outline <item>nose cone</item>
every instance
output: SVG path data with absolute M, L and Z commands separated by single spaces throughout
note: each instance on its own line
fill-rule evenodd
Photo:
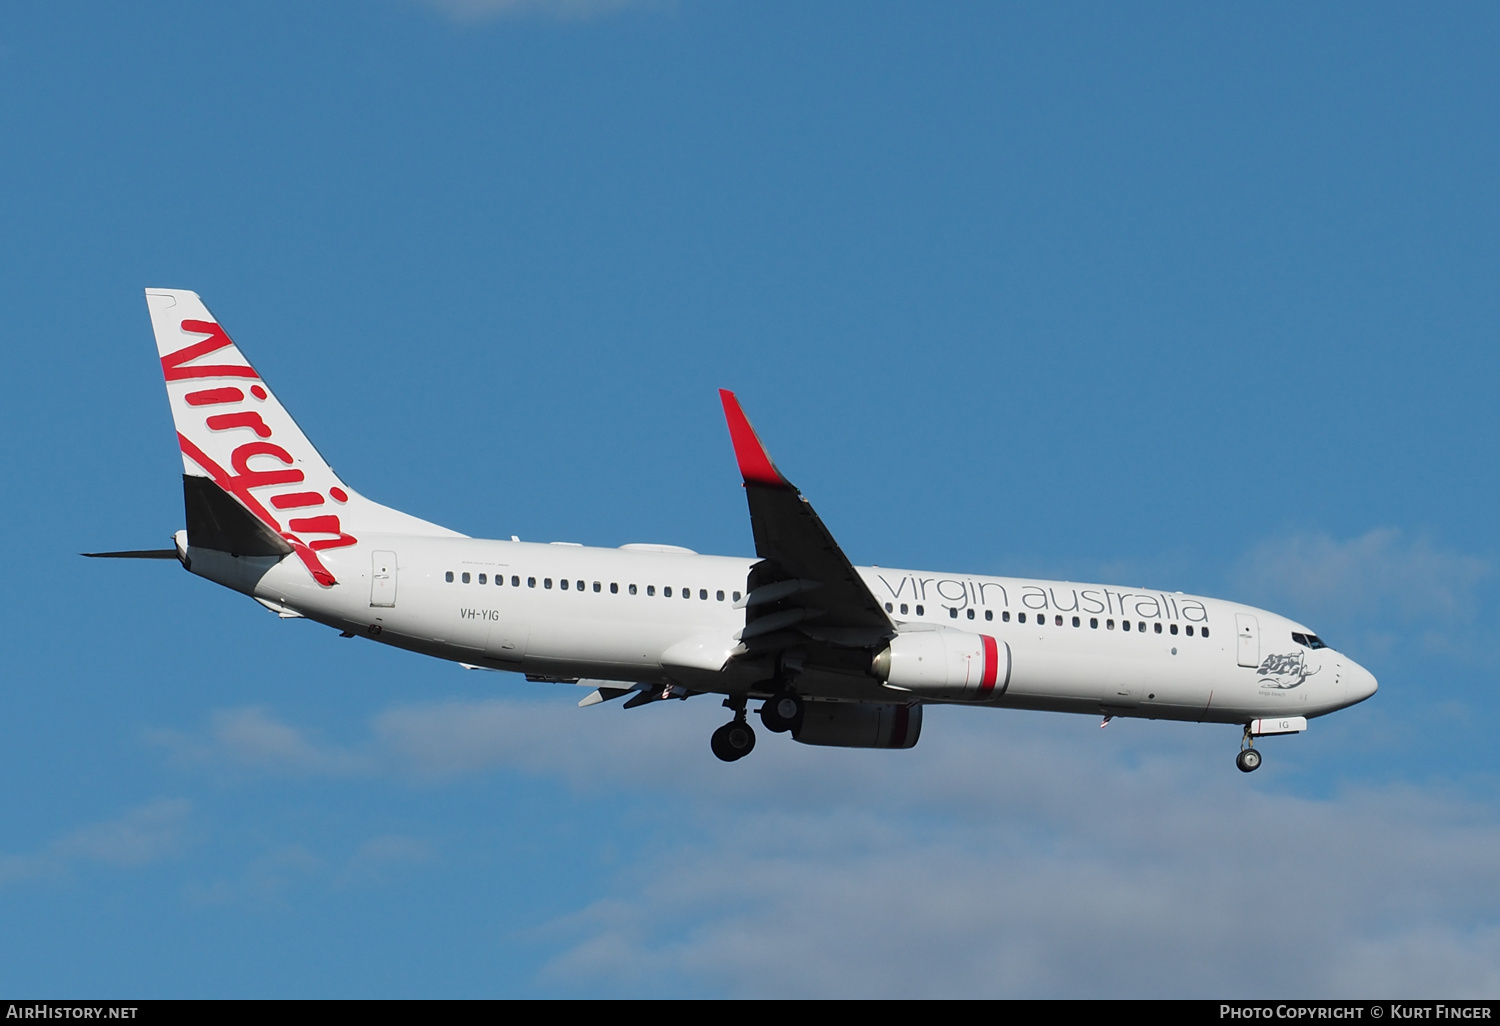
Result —
M 1367 670 L 1358 664 L 1351 661 L 1345 667 L 1343 673 L 1346 690 L 1346 704 L 1352 705 L 1365 700 L 1374 695 L 1379 687 L 1376 678 Z

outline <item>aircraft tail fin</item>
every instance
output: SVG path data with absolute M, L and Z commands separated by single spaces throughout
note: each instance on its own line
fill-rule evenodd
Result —
M 183 460 L 189 545 L 247 554 L 271 555 L 295 552 L 315 579 L 325 587 L 337 583 L 318 554 L 359 544 L 359 532 L 452 535 L 456 533 L 363 498 L 335 474 L 194 291 L 147 289 L 146 295 Z

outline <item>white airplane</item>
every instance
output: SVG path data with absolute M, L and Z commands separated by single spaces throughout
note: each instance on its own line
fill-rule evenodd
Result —
M 634 544 L 605 548 L 472 538 L 370 501 L 338 478 L 194 292 L 151 289 L 146 294 L 182 454 L 186 529 L 175 532 L 175 548 L 86 555 L 177 559 L 188 571 L 249 596 L 281 617 L 305 617 L 340 631 L 478 668 L 525 673 L 527 680 L 581 684 L 592 688 L 581 707 L 628 696 L 625 707 L 704 694 L 721 694 L 734 717 L 712 734 L 711 749 L 723 761 L 737 761 L 756 744 L 746 708 L 759 700 L 762 725 L 808 745 L 910 749 L 920 738 L 924 705 L 934 703 L 1102 715 L 1179 720 L 1243 725 L 1237 767 L 1248 773 L 1261 764 L 1254 738 L 1303 731 L 1309 719 L 1358 703 L 1376 693 L 1376 678 L 1302 625 L 1258 608 L 1180 593 L 1079 583 L 853 566 L 809 504 L 774 465 L 732 392 L 720 394 L 749 505 L 756 558 L 706 556 L 672 545 Z

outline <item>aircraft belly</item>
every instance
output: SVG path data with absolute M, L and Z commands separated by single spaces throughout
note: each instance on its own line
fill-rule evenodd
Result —
M 1134 665 L 1138 660 L 1087 653 L 1072 652 L 1041 642 L 1023 642 L 1012 641 L 1013 664 L 1010 683 L 1004 696 L 1014 699 L 1057 699 L 1067 703 L 1092 702 L 1096 706 L 1108 696 L 1113 698 L 1118 690 L 1129 689 L 1141 672 Z
M 641 668 L 658 667 L 661 652 L 681 636 L 683 629 L 670 624 L 575 617 L 539 617 L 532 622 L 529 654 L 537 659 L 569 661 L 590 664 L 603 663 Z
M 1170 646 L 1150 656 L 1070 650 L 1041 641 L 1029 643 L 1012 641 L 1014 663 L 1011 682 L 999 704 L 1021 708 L 1172 719 L 1201 719 L 1214 689 L 1211 671 L 1198 660 L 1172 654 Z

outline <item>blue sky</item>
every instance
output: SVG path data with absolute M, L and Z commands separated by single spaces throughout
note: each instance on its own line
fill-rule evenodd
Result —
M 0 992 L 51 996 L 965 996 L 1493 996 L 1500 987 L 1500 794 L 1496 773 L 1496 411 L 1500 17 L 1490 5 L 890 4 L 380 0 L 213 9 L 176 3 L 12 5 L 0 27 L 0 326 L 8 562 L 0 639 Z M 169 564 L 89 563 L 79 550 L 161 546 L 182 521 L 179 467 L 141 289 L 196 289 L 344 478 L 376 499 L 470 534 L 612 545 L 645 540 L 748 555 L 749 525 L 714 389 L 734 387 L 772 452 L 857 562 L 1126 583 L 1240 598 L 1301 618 L 1380 677 L 1376 699 L 1265 745 L 1265 768 L 1239 775 L 1234 728 L 938 708 L 912 752 L 817 751 L 768 734 L 744 763 L 718 764 L 706 740 L 724 714 L 710 698 L 635 710 L 574 708 L 576 689 L 470 672 L 276 617 Z

